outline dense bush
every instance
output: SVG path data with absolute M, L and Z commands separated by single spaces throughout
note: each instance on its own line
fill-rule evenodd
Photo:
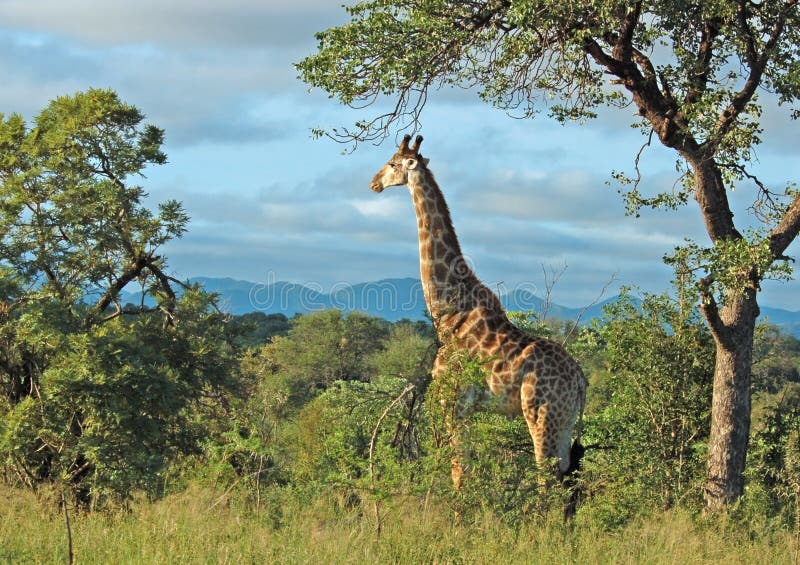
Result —
M 786 527 L 794 526 L 800 533 L 800 387 L 793 383 L 785 389 L 784 394 L 777 403 L 764 409 L 765 414 L 761 424 L 755 431 L 751 440 L 751 449 L 748 472 L 748 487 L 744 503 L 754 505 L 756 511 L 769 517 L 776 517 L 781 526 Z
M 180 455 L 198 452 L 212 418 L 220 418 L 223 406 L 218 399 L 236 389 L 235 353 L 220 336 L 224 321 L 220 315 L 208 315 L 208 298 L 200 292 L 186 292 L 176 306 L 175 315 L 182 323 L 166 329 L 160 316 L 144 315 L 129 321 L 119 318 L 86 331 L 56 332 L 45 320 L 26 315 L 18 322 L 17 335 L 25 335 L 25 346 L 47 360 L 47 365 L 37 379 L 34 393 L 5 408 L 0 429 L 0 454 L 7 476 L 32 487 L 57 480 L 71 488 L 84 505 L 124 499 L 137 490 L 156 492 L 160 484 L 159 475 Z
M 623 293 L 619 300 L 606 307 L 605 317 L 584 334 L 584 346 L 601 351 L 605 362 L 605 373 L 594 377 L 590 393 L 604 399 L 594 412 L 587 414 L 586 442 L 593 445 L 587 456 L 587 488 L 597 496 L 594 506 L 610 524 L 623 523 L 632 516 L 699 500 L 704 458 L 704 443 L 708 435 L 712 378 L 714 365 L 714 349 L 711 337 L 696 311 L 667 296 L 646 295 L 640 303 L 627 293 Z

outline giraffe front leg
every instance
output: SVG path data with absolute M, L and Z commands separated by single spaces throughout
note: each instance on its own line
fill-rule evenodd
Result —
M 433 366 L 433 398 L 438 404 L 441 410 L 443 426 L 451 453 L 451 478 L 455 492 L 459 492 L 468 473 L 470 455 L 469 448 L 469 420 L 475 406 L 477 394 L 476 388 L 470 385 L 466 386 L 461 382 L 461 373 L 459 365 L 448 350 L 444 348 L 438 354 Z
M 464 475 L 464 467 L 463 463 L 465 458 L 465 454 L 462 450 L 462 444 L 456 433 L 451 434 L 449 444 L 452 452 L 451 459 L 451 478 L 453 485 L 454 491 L 460 492 L 462 487 L 462 479 Z

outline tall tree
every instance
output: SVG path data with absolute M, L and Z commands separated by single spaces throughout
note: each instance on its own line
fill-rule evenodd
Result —
M 163 243 L 183 234 L 188 217 L 179 202 L 172 200 L 159 204 L 158 216 L 141 204 L 146 192 L 128 179 L 143 175 L 147 165 L 166 163 L 166 155 L 162 152 L 163 130 L 143 123 L 144 116 L 139 109 L 120 101 L 115 91 L 92 89 L 55 99 L 36 118 L 32 128 L 17 113 L 0 120 L 0 179 L 3 197 L 0 206 L 0 267 L 6 270 L 9 292 L 4 298 L 4 310 L 14 310 L 35 298 L 70 304 L 69 316 L 89 326 L 121 313 L 120 293 L 130 282 L 137 281 L 158 299 L 159 307 L 168 312 L 175 298 L 169 277 L 163 272 L 164 260 L 156 252 Z
M 4 478 L 13 477 L 30 486 L 57 480 L 70 487 L 82 502 L 124 497 L 135 487 L 153 487 L 156 476 L 173 455 L 197 449 L 202 436 L 197 411 L 200 403 L 214 405 L 221 392 L 233 388 L 233 353 L 226 340 L 222 316 L 213 310 L 213 298 L 194 288 L 177 296 L 159 248 L 166 242 L 182 234 L 188 219 L 178 201 L 163 202 L 155 213 L 144 205 L 145 191 L 134 183 L 149 166 L 167 162 L 161 149 L 163 130 L 144 123 L 143 113 L 120 100 L 114 91 L 92 89 L 53 100 L 29 125 L 18 115 L 0 116 L 0 463 Z M 130 285 L 142 292 L 137 304 L 125 304 L 121 293 Z
M 800 196 L 789 187 L 778 191 L 763 184 L 747 167 L 762 136 L 760 92 L 768 92 L 768 100 L 788 105 L 796 118 L 800 86 L 800 12 L 797 1 L 705 0 L 626 2 L 610 0 L 471 0 L 368 0 L 347 8 L 351 22 L 317 34 L 318 52 L 296 65 L 302 79 L 350 105 L 361 106 L 382 98 L 394 100 L 389 110 L 328 134 L 343 141 L 381 140 L 394 129 L 415 128 L 431 89 L 454 86 L 478 88 L 481 98 L 501 109 L 531 118 L 542 101 L 553 99 L 548 112 L 561 122 L 595 117 L 597 107 L 634 105 L 638 111 L 636 121 L 650 141 L 654 137 L 676 152 L 682 181 L 673 193 L 644 195 L 637 178 L 619 177 L 627 185 L 626 196 L 632 214 L 643 206 L 675 208 L 695 198 L 712 246 L 691 245 L 679 250 L 674 260 L 687 269 L 700 272 L 701 308 L 717 346 L 705 501 L 711 510 L 723 507 L 741 495 L 750 424 L 750 387 L 753 339 L 760 282 L 768 276 L 787 276 L 791 272 L 785 252 L 800 230 Z M 754 185 L 754 208 L 761 227 L 749 232 L 736 225 L 726 191 L 741 183 Z

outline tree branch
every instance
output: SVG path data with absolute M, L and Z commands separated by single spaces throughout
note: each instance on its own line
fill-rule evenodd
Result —
M 732 98 L 729 104 L 721 113 L 716 124 L 714 134 L 706 143 L 709 151 L 713 153 L 727 134 L 732 128 L 736 120 L 753 97 L 758 87 L 761 83 L 762 77 L 773 50 L 783 33 L 787 13 L 796 5 L 796 1 L 792 0 L 786 3 L 785 8 L 775 21 L 764 45 L 762 53 L 758 54 L 756 46 L 755 35 L 748 23 L 747 1 L 740 0 L 737 12 L 737 24 L 745 39 L 745 59 L 749 70 L 749 74 L 742 89 Z
M 373 430 L 369 446 L 369 466 L 370 482 L 374 487 L 374 473 L 373 456 L 378 433 L 382 422 L 393 407 L 397 405 L 407 393 L 411 392 L 415 388 L 415 384 L 408 384 L 398 396 L 388 405 L 379 418 Z
M 175 319 L 174 315 L 177 299 L 176 295 L 170 284 L 170 277 L 164 274 L 163 271 L 151 262 L 149 268 L 159 281 L 162 289 L 168 296 L 169 302 L 167 305 L 159 304 L 158 307 L 166 316 L 164 324 L 165 326 L 175 326 Z
M 606 53 L 595 38 L 587 38 L 584 43 L 584 51 L 599 65 L 603 66 L 611 74 L 618 78 L 611 83 L 622 85 L 631 93 L 633 102 L 639 110 L 639 114 L 648 120 L 662 143 L 667 147 L 673 148 L 685 155 L 696 155 L 699 145 L 680 118 L 674 101 L 669 93 L 665 94 L 659 89 L 653 65 L 645 55 L 630 45 L 626 46 L 622 43 L 631 23 L 630 18 L 639 12 L 634 10 L 627 13 L 623 21 L 622 31 L 614 41 L 609 40 L 614 46 L 614 55 L 627 56 L 629 60 L 621 60 Z
M 632 44 L 635 29 L 640 17 L 642 4 L 640 0 L 633 4 L 632 9 L 628 10 L 622 19 L 622 26 L 618 37 L 613 49 L 612 54 L 618 60 L 627 62 L 631 60 L 634 50 Z
M 126 315 L 132 316 L 152 313 L 160 311 L 164 311 L 159 307 L 148 308 L 146 307 L 141 307 L 134 309 L 127 309 L 119 308 L 113 313 L 101 319 L 100 323 L 105 323 L 114 319 L 121 316 Z
M 720 162 L 718 166 L 734 171 L 743 177 L 748 179 L 754 183 L 758 190 L 758 194 L 752 205 L 748 207 L 749 211 L 762 222 L 766 224 L 770 222 L 770 214 L 778 213 L 783 214 L 780 210 L 780 204 L 775 201 L 775 193 L 769 190 L 762 180 L 753 174 L 743 165 L 733 162 Z
M 113 301 L 127 284 L 139 276 L 146 266 L 147 267 L 151 259 L 149 255 L 142 254 L 136 257 L 125 270 L 107 290 L 94 306 L 84 321 L 85 326 L 91 325 L 96 315 L 101 314 Z
M 730 331 L 721 318 L 719 312 L 718 306 L 710 287 L 713 282 L 714 278 L 710 275 L 701 279 L 697 283 L 697 287 L 700 293 L 702 299 L 700 309 L 706 320 L 712 335 L 717 343 L 722 344 L 727 344 L 730 340 Z
M 706 90 L 711 69 L 711 64 L 714 48 L 714 42 L 719 34 L 719 23 L 713 19 L 705 22 L 698 50 L 696 70 L 690 81 L 691 86 L 687 90 L 684 101 L 687 104 L 692 104 L 697 102 Z
M 775 259 L 788 259 L 783 254 L 787 248 L 795 239 L 800 232 L 800 194 L 797 194 L 792 202 L 787 209 L 778 225 L 772 231 L 769 236 L 770 244 L 770 250 Z
M 609 279 L 604 285 L 593 301 L 581 309 L 570 328 L 566 333 L 562 341 L 562 345 L 566 345 L 567 343 L 579 326 L 581 320 L 588 310 L 600 302 L 613 282 L 617 280 L 617 273 L 613 273 Z

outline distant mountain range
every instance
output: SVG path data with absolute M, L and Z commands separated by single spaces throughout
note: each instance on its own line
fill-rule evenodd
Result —
M 410 278 L 387 279 L 350 285 L 340 284 L 326 290 L 320 287 L 280 281 L 261 283 L 224 278 L 198 277 L 189 281 L 203 286 L 207 291 L 219 293 L 221 309 L 236 315 L 259 311 L 266 313 L 284 313 L 287 317 L 335 307 L 345 312 L 360 311 L 392 321 L 403 319 L 423 320 L 426 307 L 421 283 L 418 279 Z M 500 298 L 506 310 L 541 311 L 545 302 L 528 289 L 517 288 L 509 291 L 499 290 Z M 572 308 L 556 304 L 549 304 L 548 315 L 559 319 L 574 320 L 580 316 L 583 323 L 602 316 L 603 306 L 618 299 L 614 296 L 587 308 Z M 761 306 L 762 317 L 800 339 L 800 313 L 766 306 Z M 123 302 L 138 303 L 141 295 L 137 293 L 123 293 Z

